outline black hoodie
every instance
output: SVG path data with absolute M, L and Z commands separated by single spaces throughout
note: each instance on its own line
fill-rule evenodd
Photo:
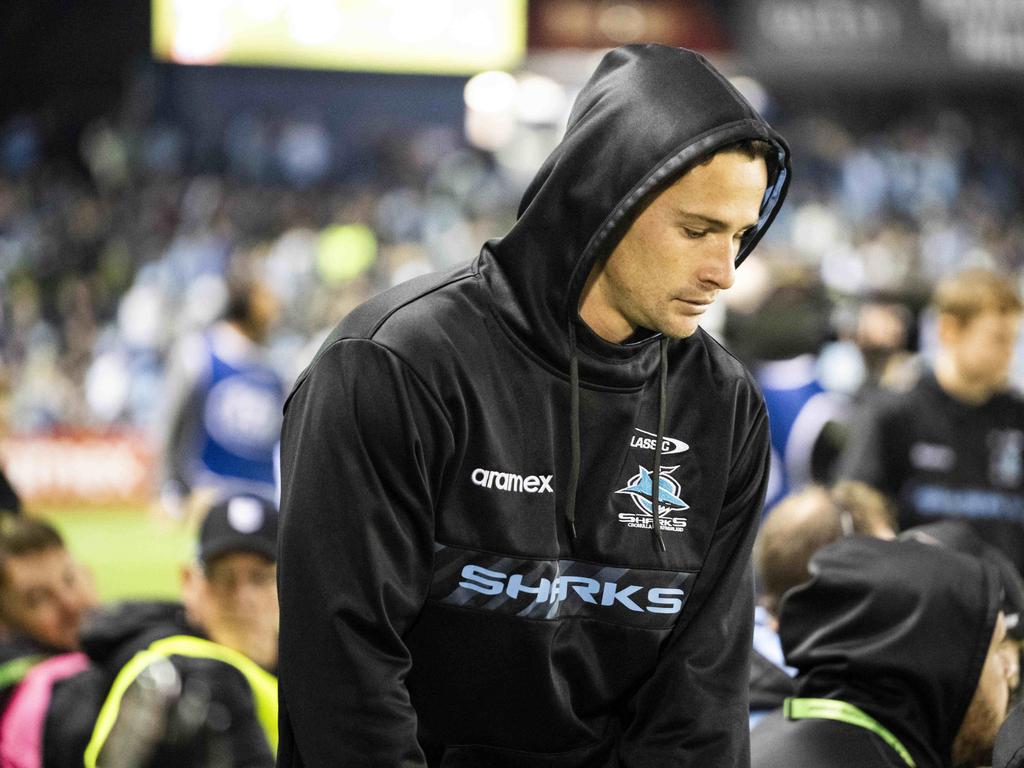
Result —
M 920 768 L 949 768 L 952 745 L 976 689 L 989 648 L 1001 602 L 1001 580 L 996 569 L 980 559 L 916 541 L 886 541 L 859 536 L 844 539 L 817 552 L 811 562 L 811 580 L 785 593 L 780 610 L 780 635 L 787 663 L 797 668 L 796 697 L 843 700 L 868 714 L 894 735 Z M 863 727 L 825 719 L 790 720 L 778 713 L 765 719 L 752 733 L 753 768 L 807 768 L 827 765 L 836 768 L 906 768 L 907 763 L 881 737 Z
M 369 301 L 344 319 L 298 382 L 286 407 L 282 443 L 280 766 L 460 766 L 568 768 L 572 766 L 741 766 L 748 761 L 747 674 L 753 615 L 749 556 L 768 468 L 768 429 L 762 398 L 745 369 L 702 330 L 681 341 L 642 331 L 632 343 L 608 344 L 582 324 L 577 310 L 584 281 L 647 203 L 711 150 L 747 138 L 765 139 L 777 147 L 759 226 L 744 240 L 741 261 L 777 213 L 789 177 L 786 145 L 717 71 L 693 52 L 653 45 L 627 47 L 610 52 L 576 101 L 565 137 L 528 187 L 514 228 L 463 269 L 406 283 Z M 652 488 L 658 488 L 661 514 L 656 531 L 650 511 Z

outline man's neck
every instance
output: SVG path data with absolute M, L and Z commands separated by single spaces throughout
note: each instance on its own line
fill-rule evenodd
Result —
M 935 375 L 940 386 L 946 393 L 955 399 L 971 405 L 981 405 L 987 402 L 998 390 L 988 381 L 976 381 L 963 376 L 953 360 L 948 355 L 940 354 L 936 360 Z

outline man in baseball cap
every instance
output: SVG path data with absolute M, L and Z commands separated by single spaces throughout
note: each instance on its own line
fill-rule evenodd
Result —
M 55 692 L 47 727 L 55 734 L 46 764 L 95 766 L 128 765 L 155 768 L 186 765 L 244 765 L 250 768 L 273 768 L 277 743 L 277 689 L 278 607 L 276 580 L 277 507 L 255 495 L 234 495 L 212 505 L 200 526 L 194 560 L 183 567 L 181 602 L 143 601 L 111 605 L 95 614 L 82 632 L 82 646 L 90 661 L 90 670 L 63 683 Z
M 183 575 L 183 597 L 189 621 L 203 629 L 209 639 L 241 652 L 265 668 L 273 670 L 277 665 L 278 608 L 276 578 L 278 511 L 271 502 L 255 495 L 236 495 L 212 506 L 200 527 L 196 562 L 185 568 Z

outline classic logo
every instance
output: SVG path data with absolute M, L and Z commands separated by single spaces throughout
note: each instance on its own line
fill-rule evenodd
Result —
M 653 486 L 652 472 L 643 466 L 639 466 L 637 474 L 630 478 L 626 487 L 615 491 L 629 496 L 642 514 L 628 513 L 620 513 L 618 517 L 620 522 L 630 527 L 651 529 L 653 525 L 652 503 L 651 498 Z M 671 513 L 689 509 L 689 505 L 680 498 L 681 486 L 672 475 L 678 466 L 662 467 L 659 481 L 658 498 L 658 512 L 661 530 L 681 532 L 685 530 L 687 525 L 687 517 L 669 516 Z
M 524 493 L 553 493 L 551 482 L 554 475 L 531 475 L 525 476 L 480 468 L 475 468 L 471 474 L 471 480 L 473 484 L 481 487 L 509 492 Z
M 648 450 L 655 450 L 657 437 L 656 433 L 649 432 L 638 427 L 635 427 L 635 431 L 640 435 L 634 435 L 630 442 L 630 447 Z M 689 445 L 678 439 L 662 435 L 662 455 L 682 453 L 689 450 Z

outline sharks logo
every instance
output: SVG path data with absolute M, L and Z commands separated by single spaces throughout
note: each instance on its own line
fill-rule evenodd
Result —
M 689 509 L 689 505 L 680 497 L 681 486 L 672 474 L 679 466 L 662 467 L 659 480 L 658 499 L 658 511 L 661 529 L 665 531 L 684 531 L 687 524 L 686 518 L 668 515 Z M 620 521 L 630 527 L 645 528 L 650 529 L 653 525 L 652 503 L 653 473 L 643 466 L 638 466 L 638 473 L 630 478 L 626 487 L 615 492 L 630 496 L 635 506 L 644 514 L 622 513 L 618 516 Z

